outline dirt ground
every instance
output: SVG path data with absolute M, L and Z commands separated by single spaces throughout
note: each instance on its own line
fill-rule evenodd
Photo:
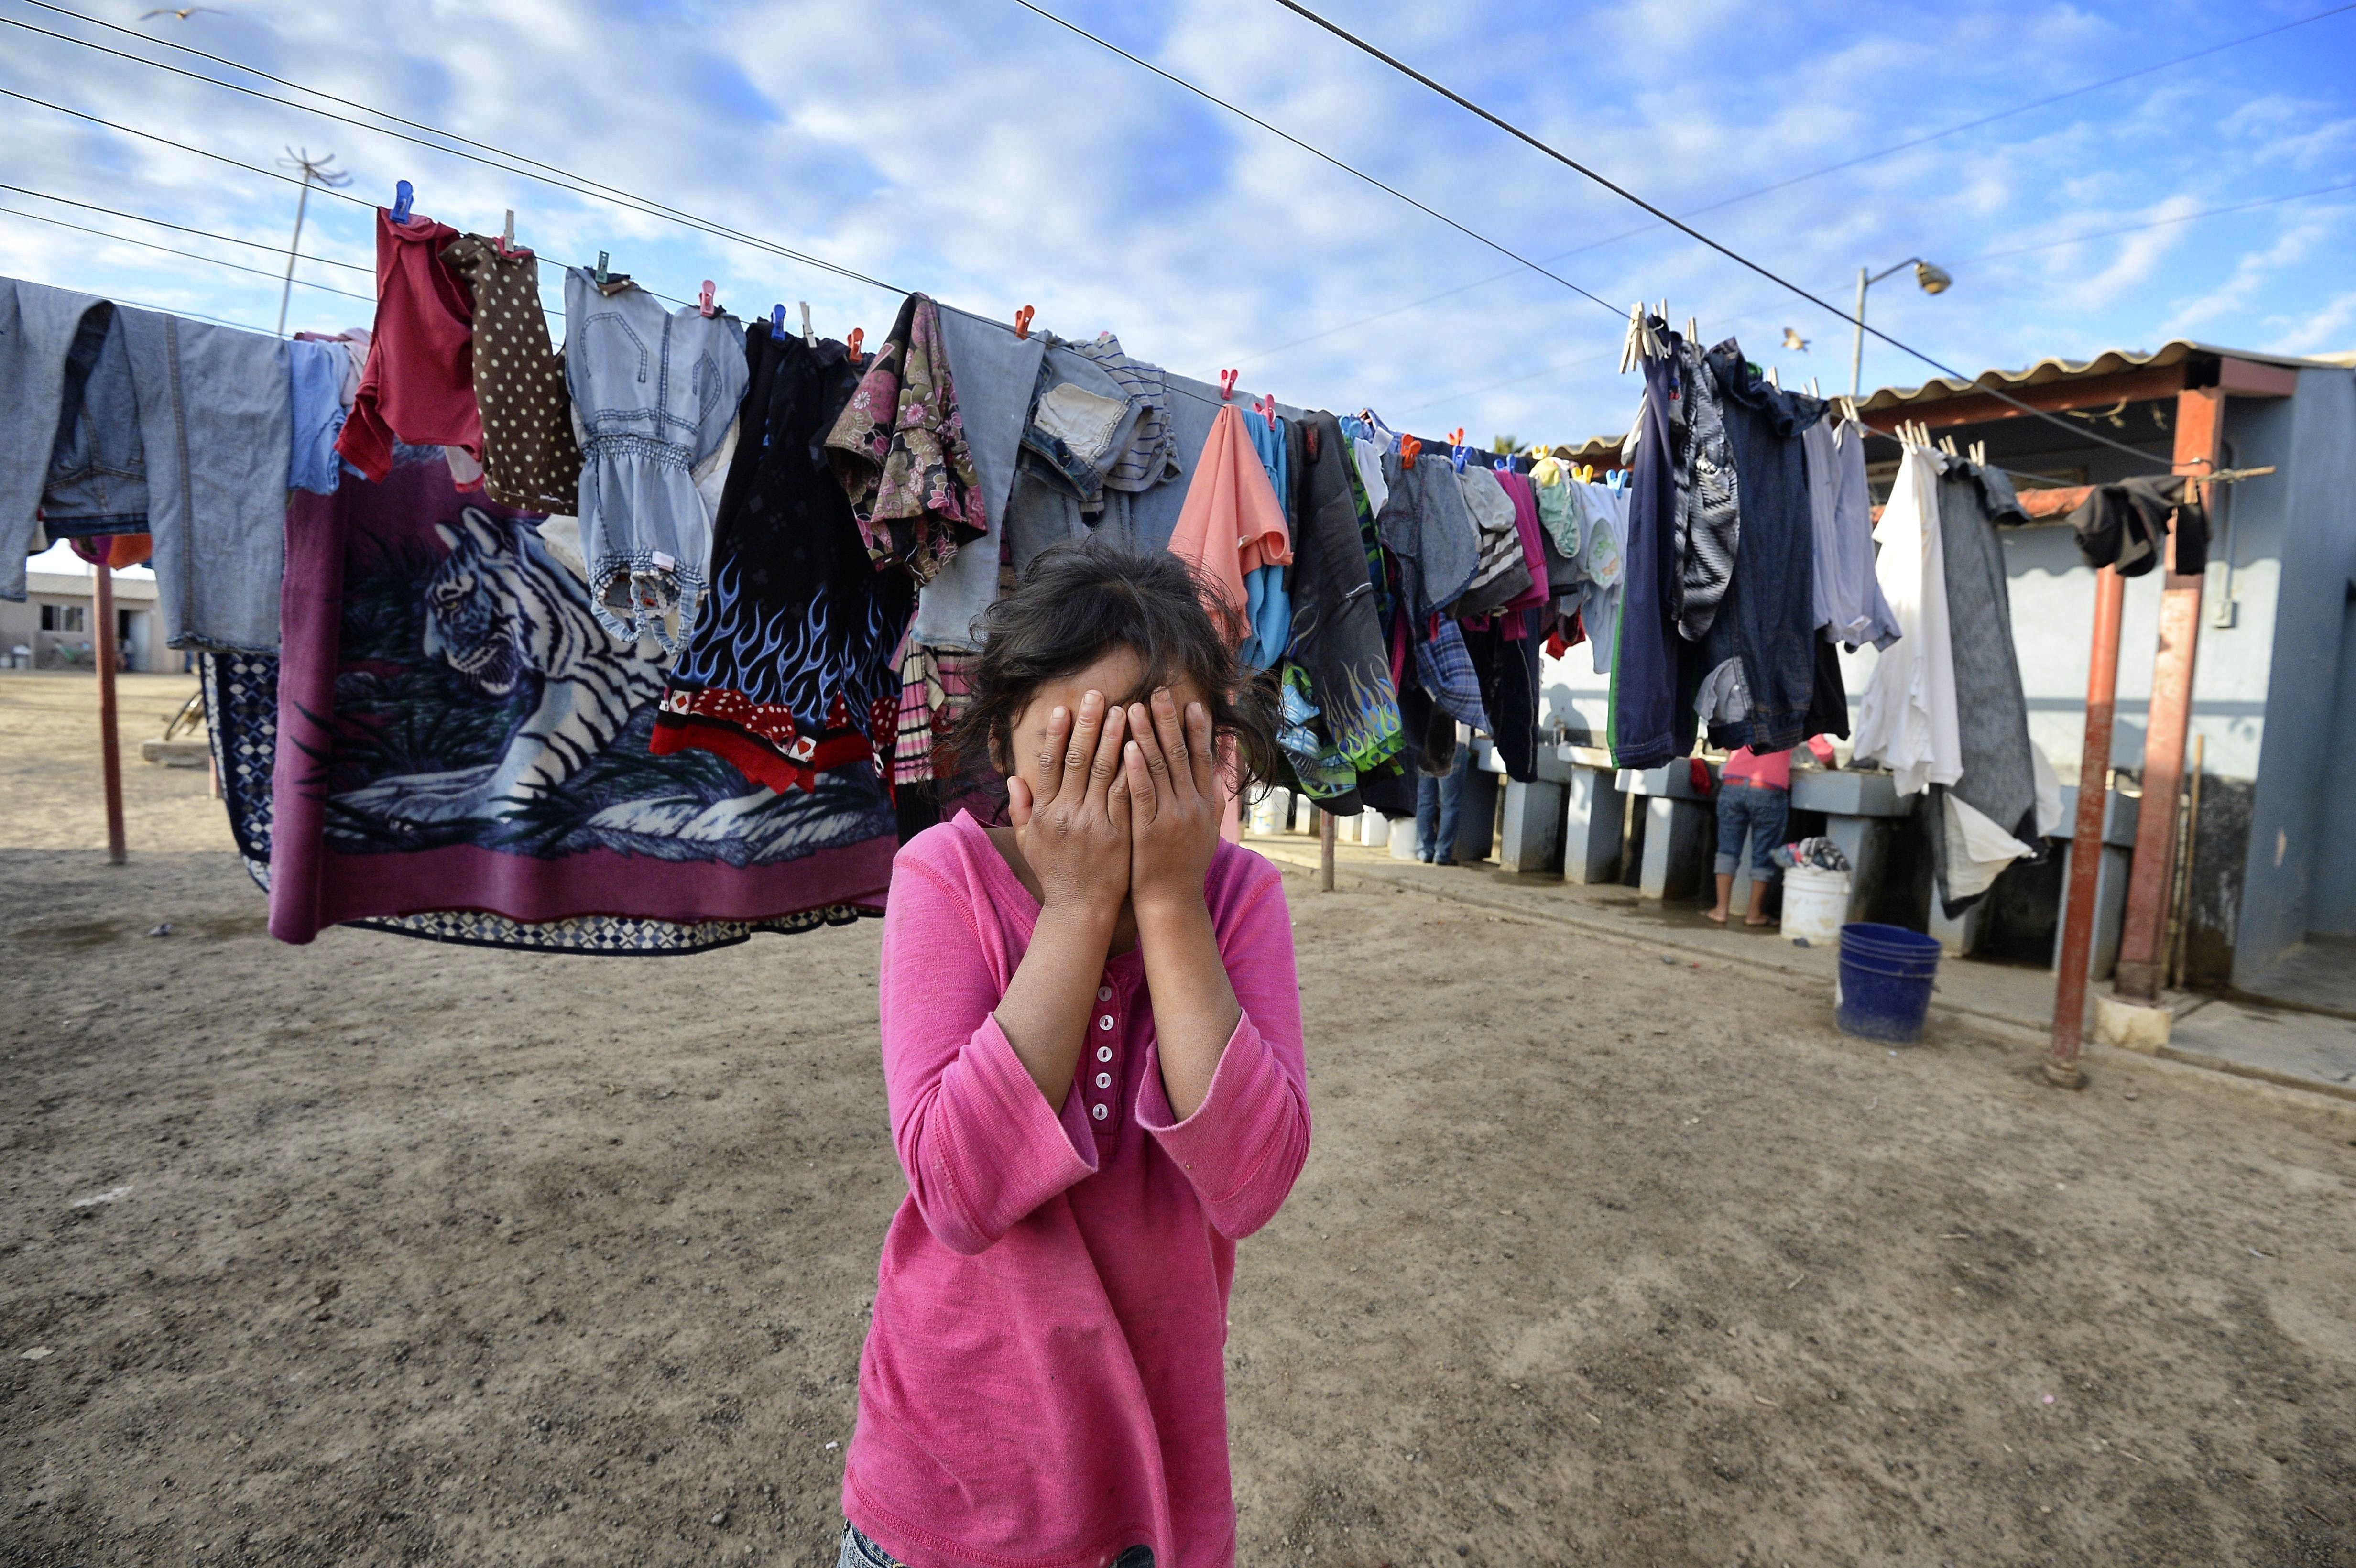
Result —
M 2042 1087 L 2028 1051 L 1954 1031 L 1896 1053 L 1837 1035 L 1821 994 L 1409 891 L 1316 892 L 1293 875 L 1317 1142 L 1292 1200 L 1240 1253 L 1227 1358 L 1244 1562 L 1330 1564 L 2356 1564 L 2356 1115 L 2339 1104 L 2168 1067 L 2101 1069 L 2077 1095 Z M 874 1034 L 875 923 L 661 961 L 518 955 L 337 929 L 302 949 L 273 944 L 200 772 L 164 773 L 135 759 L 186 683 L 145 682 L 127 699 L 133 861 L 103 865 L 88 678 L 0 677 L 0 1563 L 828 1564 L 876 1250 L 903 1185 L 886 1131 Z

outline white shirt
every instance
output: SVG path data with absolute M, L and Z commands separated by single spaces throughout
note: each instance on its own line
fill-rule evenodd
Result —
M 1933 448 L 1908 447 L 1876 535 L 1880 546 L 1876 576 L 1900 630 L 1900 639 L 1881 652 L 1862 700 L 1853 751 L 1857 757 L 1875 759 L 1892 772 L 1900 795 L 1918 794 L 1932 784 L 1953 784 L 1963 773 L 1936 484 L 1944 461 Z

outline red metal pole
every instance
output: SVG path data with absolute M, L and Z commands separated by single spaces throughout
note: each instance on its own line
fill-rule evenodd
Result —
M 2051 1053 L 2044 1066 L 2048 1080 L 2062 1087 L 2077 1088 L 2084 1082 L 2078 1064 L 2095 917 L 2095 901 L 2109 793 L 2108 784 L 2125 581 L 2107 566 L 2097 572 L 2084 729 L 2059 973 L 2057 977 Z
M 2178 807 L 2190 722 L 2203 578 L 2174 571 L 2174 539 L 2171 528 L 2147 730 L 2141 805 L 2114 994 L 2142 1003 L 2157 1002 L 2164 981 L 2167 926 L 2177 851 Z M 2221 453 L 2224 394 L 2217 389 L 2185 389 L 2178 395 L 2174 455 L 2178 473 L 2212 473 Z
M 108 835 L 108 857 L 111 864 L 123 865 L 126 855 L 116 702 L 117 641 L 111 566 L 102 560 L 94 565 L 94 605 L 97 623 L 95 639 L 103 784 Z

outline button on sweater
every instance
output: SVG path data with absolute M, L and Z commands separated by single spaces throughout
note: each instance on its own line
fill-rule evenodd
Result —
M 1237 1536 L 1227 1453 L 1223 1349 L 1236 1244 L 1275 1214 L 1307 1157 L 1310 1124 L 1290 920 L 1278 871 L 1257 854 L 1222 841 L 1205 877 L 1205 897 L 1241 1013 L 1203 1104 L 1182 1120 L 1164 1092 L 1141 954 L 1108 958 L 1074 1082 L 1058 1113 L 1039 1092 L 992 1015 L 1026 949 L 1040 911 L 983 829 L 964 814 L 914 838 L 897 856 L 884 926 L 880 996 L 883 1054 L 894 1139 L 909 1187 L 884 1241 L 841 1499 L 848 1519 L 900 1561 L 974 1568 L 1096 1568 L 1141 1543 L 1166 1568 L 1218 1568 L 1234 1561 Z

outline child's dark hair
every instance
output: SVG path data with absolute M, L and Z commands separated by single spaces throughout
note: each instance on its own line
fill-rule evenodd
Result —
M 1203 694 L 1215 741 L 1233 745 L 1239 791 L 1279 776 L 1274 682 L 1266 674 L 1245 666 L 1234 651 L 1245 630 L 1240 615 L 1224 608 L 1215 614 L 1203 586 L 1182 559 L 1166 551 L 1135 553 L 1095 539 L 1059 543 L 1038 553 L 1015 587 L 994 602 L 978 624 L 983 645 L 969 671 L 968 706 L 949 738 L 950 764 L 984 760 L 1011 773 L 1014 728 L 1040 685 L 1084 668 L 1114 646 L 1128 647 L 1142 667 L 1134 691 L 1106 694 L 1108 702 L 1143 702 L 1152 690 L 1187 675 Z

